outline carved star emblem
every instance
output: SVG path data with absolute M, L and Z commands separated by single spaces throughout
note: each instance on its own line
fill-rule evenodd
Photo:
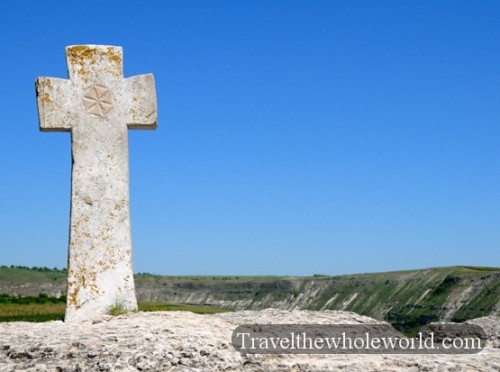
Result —
M 83 98 L 83 104 L 86 110 L 90 114 L 95 115 L 100 117 L 104 117 L 113 107 L 112 95 L 109 89 L 102 85 L 96 84 L 85 91 Z

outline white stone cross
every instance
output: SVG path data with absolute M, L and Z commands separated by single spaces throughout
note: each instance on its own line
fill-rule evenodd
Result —
M 137 310 L 132 265 L 132 252 L 129 209 L 129 184 L 128 129 L 155 129 L 157 117 L 154 79 L 152 74 L 141 75 L 123 79 L 122 48 L 114 46 L 83 45 L 66 47 L 67 65 L 70 79 L 39 77 L 36 84 L 40 131 L 71 131 L 72 149 L 72 176 L 67 301 L 65 321 L 91 320 L 104 314 L 117 305 L 125 310 Z

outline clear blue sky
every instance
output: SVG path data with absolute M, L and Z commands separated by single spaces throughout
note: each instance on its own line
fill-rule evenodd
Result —
M 69 217 L 71 160 L 69 133 L 40 133 L 38 127 L 34 82 L 38 76 L 67 77 L 64 47 L 75 44 L 123 45 L 125 76 L 154 72 L 157 88 L 159 121 L 157 131 L 130 131 L 131 209 L 135 271 L 165 274 L 265 274 L 296 275 L 356 273 L 453 265 L 500 265 L 500 1 L 256 1 L 178 1 L 0 1 L 0 128 L 0 265 L 66 266 Z

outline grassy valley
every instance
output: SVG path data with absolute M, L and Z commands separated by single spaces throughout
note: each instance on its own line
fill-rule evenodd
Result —
M 215 312 L 227 309 L 233 310 L 270 308 L 324 310 L 346 310 L 388 321 L 406 334 L 413 334 L 424 324 L 436 320 L 461 321 L 482 316 L 500 314 L 500 268 L 460 266 L 417 270 L 337 276 L 290 277 L 204 276 L 163 276 L 144 273 L 135 275 L 136 289 L 141 310 L 189 310 L 197 312 Z M 62 298 L 65 293 L 66 271 L 42 268 L 8 267 L 2 266 L 0 270 L 0 294 L 38 298 L 40 294 L 48 298 Z M 49 313 L 59 306 L 59 315 L 64 309 L 64 301 L 54 304 L 37 304 Z M 15 305 L 0 303 L 1 312 L 10 305 L 11 316 L 15 316 Z M 0 321 L 2 317 L 5 313 L 0 313 Z

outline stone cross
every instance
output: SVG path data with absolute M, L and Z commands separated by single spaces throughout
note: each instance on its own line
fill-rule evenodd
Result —
M 155 129 L 157 117 L 154 79 L 152 74 L 141 75 L 123 79 L 122 48 L 114 46 L 80 45 L 66 47 L 66 54 L 69 80 L 56 78 L 41 77 L 36 80 L 36 88 L 40 130 L 71 132 L 72 148 L 72 170 L 67 302 L 65 321 L 91 320 L 106 313 L 115 306 L 128 310 L 137 310 L 132 265 L 132 254 L 129 208 L 129 184 L 128 129 Z

